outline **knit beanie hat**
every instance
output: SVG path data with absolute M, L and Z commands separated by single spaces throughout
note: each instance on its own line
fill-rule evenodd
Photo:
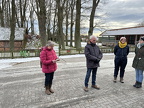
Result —
M 139 39 L 143 41 L 144 41 L 144 36 Z
M 120 41 L 125 40 L 127 39 L 125 37 L 121 37 L 120 40 Z

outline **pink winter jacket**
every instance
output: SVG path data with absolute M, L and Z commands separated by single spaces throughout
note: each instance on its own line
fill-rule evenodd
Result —
M 43 48 L 40 54 L 40 60 L 42 63 L 42 72 L 45 73 L 51 73 L 55 71 L 56 71 L 57 67 L 57 64 L 52 62 L 52 60 L 56 60 L 57 58 L 55 51 L 53 49 L 49 49 L 46 47 L 44 48 Z

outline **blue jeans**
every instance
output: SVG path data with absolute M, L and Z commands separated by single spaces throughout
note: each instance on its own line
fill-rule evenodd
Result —
M 135 69 L 136 75 L 136 81 L 142 83 L 143 79 L 143 70 Z
M 53 80 L 54 72 L 50 73 L 45 73 L 45 86 L 51 85 Z
M 85 87 L 88 87 L 88 84 L 91 73 L 92 71 L 92 85 L 96 85 L 96 81 L 95 83 L 96 79 L 97 68 L 87 68 L 87 71 L 85 79 Z

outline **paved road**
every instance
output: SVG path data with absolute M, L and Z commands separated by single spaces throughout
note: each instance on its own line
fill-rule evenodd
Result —
M 126 67 L 125 80 L 124 78 L 125 83 L 123 84 L 119 82 L 115 83 L 112 82 L 113 78 L 113 74 L 114 66 L 113 61 L 114 55 L 105 55 L 101 62 L 101 66 L 98 70 L 97 77 L 97 83 L 101 88 L 100 90 L 96 90 L 90 87 L 89 88 L 89 92 L 83 92 L 84 79 L 86 72 L 85 61 L 85 57 L 73 58 L 66 58 L 58 63 L 58 69 L 55 73 L 53 85 L 53 89 L 55 90 L 55 93 L 51 95 L 47 95 L 44 93 L 44 89 L 43 85 L 44 81 L 44 75 L 41 71 L 41 69 L 39 66 L 39 61 L 33 61 L 25 63 L 19 63 L 15 64 L 11 67 L 0 70 L 0 108 L 144 108 L 144 88 L 137 89 L 132 86 L 135 80 L 135 74 L 134 70 L 131 66 L 134 54 L 130 54 L 129 57 L 127 68 Z M 89 83 L 91 83 L 91 78 Z

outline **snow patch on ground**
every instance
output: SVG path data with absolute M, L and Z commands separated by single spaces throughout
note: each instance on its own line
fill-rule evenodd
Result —
M 19 63 L 32 61 L 39 60 L 41 59 L 38 57 L 33 57 L 31 58 L 23 58 L 9 59 L 1 59 L 0 62 L 0 69 L 10 67 L 14 64 Z M 78 57 L 76 58 L 80 57 L 84 57 L 86 55 L 82 54 L 77 54 L 75 55 L 71 55 L 59 56 L 59 58 L 73 58 Z M 102 55 L 115 55 L 112 53 L 105 53 Z M 131 53 L 129 54 L 133 54 L 135 53 Z

